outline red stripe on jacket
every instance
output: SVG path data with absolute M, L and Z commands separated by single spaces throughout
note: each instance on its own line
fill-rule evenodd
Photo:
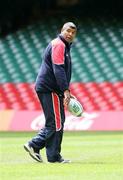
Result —
M 64 59 L 65 45 L 60 39 L 57 38 L 55 39 L 51 42 L 52 46 L 52 62 L 57 65 L 65 64 L 64 63 Z

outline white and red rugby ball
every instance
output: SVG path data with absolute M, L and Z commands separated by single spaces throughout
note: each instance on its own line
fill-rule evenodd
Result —
M 83 116 L 82 115 L 83 111 L 83 107 L 82 106 L 78 100 L 74 98 L 70 98 L 70 101 L 68 105 L 68 111 L 73 115 L 77 117 Z

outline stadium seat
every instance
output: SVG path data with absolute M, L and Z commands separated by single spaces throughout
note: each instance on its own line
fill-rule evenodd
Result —
M 97 110 L 116 110 L 118 111 L 123 110 L 123 100 L 122 102 L 123 96 L 123 82 L 113 84 L 108 82 L 100 83 L 91 82 L 89 83 L 72 83 L 71 86 L 71 93 L 77 97 L 79 101 L 83 104 L 84 108 L 88 111 Z M 14 83 L 7 83 L 0 85 L 1 102 L 2 104 L 1 109 L 8 109 L 29 110 L 40 110 L 40 108 L 41 108 L 36 95 L 34 91 L 34 84 L 22 83 L 12 84 Z
M 72 91 L 84 105 L 87 110 L 123 110 L 123 105 L 122 101 L 123 97 L 123 82 L 122 84 L 123 76 L 123 44 L 122 40 L 123 36 L 123 32 L 120 26 L 117 21 L 108 22 L 103 19 L 100 19 L 100 22 L 95 22 L 90 18 L 79 22 L 81 27 L 79 30 L 71 51 L 73 64 L 72 83 L 71 87 Z M 1 109 L 29 109 L 31 110 L 40 109 L 40 107 L 33 89 L 32 90 L 32 86 L 35 81 L 42 58 L 43 51 L 45 47 L 50 41 L 55 36 L 60 23 L 65 21 L 63 18 L 59 23 L 59 19 L 55 18 L 51 18 L 47 23 L 43 21 L 33 25 L 28 26 L 27 28 L 19 30 L 15 33 L 7 35 L 6 37 L 0 40 L 0 55 L 1 59 L 0 80 L 0 90 L 2 101 Z M 112 25 L 115 24 L 116 28 Z

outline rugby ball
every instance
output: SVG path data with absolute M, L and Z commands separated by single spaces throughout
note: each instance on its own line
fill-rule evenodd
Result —
M 83 111 L 83 107 L 82 106 L 78 100 L 73 98 L 70 98 L 70 101 L 68 105 L 68 111 L 73 115 L 78 117 L 82 116 Z

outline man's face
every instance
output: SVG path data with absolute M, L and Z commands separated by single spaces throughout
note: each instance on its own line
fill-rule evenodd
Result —
M 69 43 L 71 43 L 75 37 L 77 29 L 76 31 L 76 29 L 69 26 L 66 27 L 61 30 L 61 33 L 65 40 Z

